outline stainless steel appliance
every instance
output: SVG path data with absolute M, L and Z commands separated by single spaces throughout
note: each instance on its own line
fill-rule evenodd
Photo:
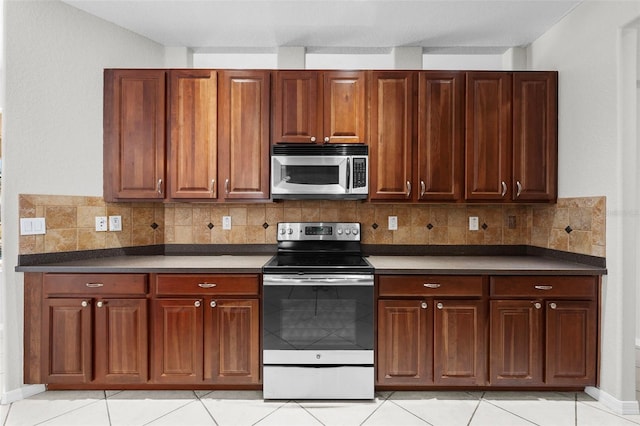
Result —
M 368 195 L 369 170 L 368 153 L 368 146 L 363 144 L 326 144 L 322 145 L 308 144 L 278 144 L 271 147 L 271 193 L 273 199 L 366 199 Z
M 263 393 L 265 399 L 372 399 L 374 395 L 374 287 L 373 268 L 360 253 L 360 223 L 278 223 L 278 252 L 263 268 Z

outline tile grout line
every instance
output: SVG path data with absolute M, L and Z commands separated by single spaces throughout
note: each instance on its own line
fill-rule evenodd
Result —
M 470 426 L 472 420 L 476 413 L 483 398 L 486 393 L 487 392 L 482 392 L 481 396 L 480 397 L 472 414 L 471 415 L 467 424 L 467 426 Z
M 194 391 L 195 396 L 211 418 L 216 426 L 219 426 L 219 424 L 212 413 L 211 413 L 206 405 L 202 400 L 200 396 Z M 211 391 L 201 396 L 205 397 L 213 392 Z
M 395 392 L 396 391 L 392 391 L 386 398 L 385 397 L 381 404 L 372 411 L 360 424 L 360 426 L 363 426 L 371 417 L 372 416 L 387 402 Z

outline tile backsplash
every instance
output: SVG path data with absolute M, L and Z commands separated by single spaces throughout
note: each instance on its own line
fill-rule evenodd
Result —
M 30 254 L 167 244 L 276 244 L 276 223 L 284 221 L 353 221 L 362 223 L 362 243 L 367 244 L 456 245 L 529 245 L 594 256 L 605 257 L 605 197 L 592 197 L 559 199 L 557 204 L 545 205 L 425 204 L 375 204 L 358 201 L 290 201 L 254 204 L 154 203 L 105 203 L 101 197 L 34 195 L 19 195 L 20 218 L 44 217 L 46 221 L 46 235 L 20 236 L 20 254 Z M 95 216 L 121 215 L 123 228 L 117 232 L 95 232 Z M 480 228 L 477 232 L 468 230 L 469 216 L 478 216 Z M 398 216 L 398 231 L 387 230 L 388 216 Z M 222 230 L 222 216 L 232 216 L 232 230 Z

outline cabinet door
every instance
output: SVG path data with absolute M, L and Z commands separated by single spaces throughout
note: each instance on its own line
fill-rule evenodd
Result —
M 95 311 L 95 382 L 116 384 L 129 383 L 146 383 L 148 379 L 148 343 L 147 332 L 148 328 L 146 299 L 106 299 L 97 301 Z
M 430 346 L 433 340 L 433 324 L 431 311 L 433 307 L 428 305 L 425 300 L 379 300 L 378 303 L 376 367 L 377 385 L 427 385 L 432 382 L 433 348 Z
M 428 71 L 419 73 L 419 91 L 417 165 L 416 193 L 419 200 L 432 201 L 457 201 L 463 198 L 462 190 L 464 183 L 464 72 L 434 72 Z
M 323 73 L 323 140 L 332 143 L 367 143 L 366 126 L 366 73 L 361 71 L 329 71 Z
M 152 380 L 157 383 L 186 384 L 201 383 L 203 378 L 203 311 L 201 299 L 160 299 L 154 301 L 152 317 L 153 321 Z
M 170 198 L 217 198 L 217 76 L 215 71 L 207 70 L 171 70 L 169 74 L 169 116 L 170 152 L 168 164 L 170 180 L 169 192 Z
M 165 195 L 165 74 L 164 70 L 105 70 L 104 77 L 104 197 L 106 201 L 114 201 L 120 199 L 163 199 Z
M 269 101 L 270 81 L 270 71 L 227 70 L 219 73 L 220 84 L 219 97 L 219 177 L 225 199 L 269 199 L 269 129 L 270 105 Z
M 414 92 L 416 73 L 408 71 L 374 71 L 371 75 L 371 105 L 370 173 L 370 200 L 408 200 L 412 198 L 411 187 L 413 180 L 413 156 L 412 149 L 414 137 Z
M 41 369 L 46 373 L 45 383 L 67 383 L 72 384 L 89 383 L 92 378 L 92 298 L 61 298 L 59 299 L 45 299 L 43 306 L 43 359 L 48 364 Z
M 321 127 L 322 119 L 320 112 L 321 99 L 319 95 L 319 73 L 314 71 L 275 71 L 274 76 L 274 100 L 272 114 L 273 126 L 272 143 L 310 143 L 322 141 Z
M 466 173 L 465 199 L 470 200 L 502 201 L 511 200 L 512 189 L 509 184 L 511 181 L 512 145 L 512 122 L 511 115 L 512 81 L 510 73 L 502 72 L 467 72 L 466 98 L 465 175 Z
M 520 385 L 531 386 L 543 384 L 542 375 L 544 346 L 542 336 L 543 309 L 541 301 L 521 300 L 496 300 L 490 302 L 490 384 L 503 386 Z
M 596 384 L 597 335 L 597 310 L 596 303 L 592 301 L 548 301 L 546 305 L 546 383 L 550 385 L 565 385 L 572 386 Z
M 205 352 L 204 357 L 204 379 L 218 384 L 260 384 L 260 356 L 259 299 L 214 299 L 209 302 L 209 306 L 205 308 L 207 313 L 204 331 Z
M 513 74 L 513 175 L 514 199 L 524 201 L 554 201 L 557 197 L 557 72 L 525 72 Z
M 486 336 L 484 331 L 486 322 L 484 304 L 482 300 L 450 300 L 433 300 L 436 308 L 434 314 L 434 385 L 484 385 L 486 380 L 485 343 Z

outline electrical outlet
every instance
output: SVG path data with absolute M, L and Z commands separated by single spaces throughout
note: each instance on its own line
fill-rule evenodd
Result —
M 397 230 L 398 228 L 398 223 L 397 216 L 388 216 L 388 230 Z
M 232 225 L 231 224 L 231 216 L 223 216 L 222 221 L 222 229 L 225 230 L 231 230 Z
M 479 229 L 479 218 L 476 216 L 471 216 L 473 217 L 469 217 L 469 230 L 474 231 L 478 231 Z
M 104 232 L 108 230 L 107 225 L 107 217 L 105 216 L 98 216 L 96 217 L 95 218 L 95 230 L 99 232 Z
M 122 221 L 121 216 L 117 215 L 118 216 L 109 216 L 109 231 L 122 231 Z

